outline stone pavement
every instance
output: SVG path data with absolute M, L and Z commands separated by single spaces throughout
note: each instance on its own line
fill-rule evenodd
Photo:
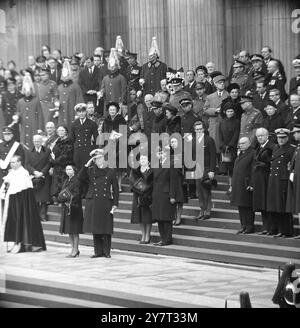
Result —
M 36 253 L 5 254 L 0 257 L 0 265 L 1 271 L 9 274 L 40 279 L 89 287 L 94 287 L 140 295 L 146 298 L 153 297 L 186 303 L 193 307 L 201 307 L 224 308 L 225 300 L 229 309 L 239 307 L 239 293 L 244 290 L 249 293 L 253 308 L 278 307 L 270 301 L 277 285 L 278 270 L 226 264 L 175 257 L 147 254 L 116 250 L 112 250 L 112 259 L 103 258 L 89 259 L 93 251 L 91 247 L 85 246 L 80 247 L 80 257 L 68 259 L 64 257 L 69 253 L 69 245 L 51 242 L 47 242 L 48 249 L 46 252 Z

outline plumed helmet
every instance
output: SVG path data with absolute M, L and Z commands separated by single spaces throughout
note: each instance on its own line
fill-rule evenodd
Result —
M 124 49 L 124 45 L 120 35 L 119 34 L 116 38 L 115 48 L 116 48 L 118 52 L 122 53 Z
M 120 69 L 120 64 L 116 48 L 111 48 L 111 49 L 108 61 L 108 68 L 110 71 L 114 71 L 118 69 Z
M 32 75 L 28 72 L 25 72 L 23 80 L 22 88 L 22 92 L 24 95 L 25 91 L 31 91 L 31 93 L 34 93 L 34 87 L 33 82 L 31 76 Z
M 160 57 L 160 55 L 157 42 L 157 39 L 154 35 L 152 38 L 151 46 L 149 50 L 149 57 L 153 57 L 155 55 L 158 57 Z
M 70 78 L 71 78 L 71 74 L 72 74 L 71 70 L 70 61 L 69 59 L 65 59 L 63 63 L 63 66 L 61 75 L 62 79 L 66 80 Z

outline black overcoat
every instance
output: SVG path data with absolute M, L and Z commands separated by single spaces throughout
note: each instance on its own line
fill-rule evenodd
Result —
M 175 215 L 176 205 L 169 202 L 171 198 L 176 199 L 177 175 L 175 169 L 171 167 L 172 168 L 153 168 L 153 185 L 152 208 L 152 216 L 154 222 L 161 221 L 172 221 Z
M 235 206 L 246 207 L 252 207 L 252 192 L 246 189 L 251 185 L 251 177 L 252 169 L 254 158 L 254 151 L 252 148 L 248 148 L 245 152 L 241 152 L 238 156 L 235 161 L 233 172 L 232 181 L 232 193 L 231 204 Z
M 51 155 L 50 157 L 51 150 L 42 146 L 39 154 L 34 147 L 30 150 L 26 152 L 25 168 L 27 169 L 30 175 L 34 175 L 33 171 L 38 171 L 43 173 L 43 184 L 38 188 L 34 190 L 35 197 L 37 202 L 45 202 L 49 201 L 50 193 L 50 188 L 51 182 L 49 174 Z
M 135 182 L 142 178 L 147 187 L 144 193 L 140 195 L 133 190 L 132 210 L 131 219 L 131 223 L 141 223 L 148 224 L 152 223 L 152 213 L 151 208 L 152 202 L 153 180 L 153 172 L 151 168 L 143 173 L 141 172 L 139 168 L 131 170 L 129 179 L 131 188 Z
M 69 210 L 66 204 L 63 204 L 62 209 L 61 207 L 62 212 L 60 224 L 60 233 L 65 234 L 78 234 L 83 232 L 83 214 L 81 196 L 80 183 L 77 177 L 73 175 L 72 179 L 66 178 L 61 189 L 68 188 L 72 195 L 72 200 L 71 205 Z
M 283 146 L 276 145 L 274 149 L 271 161 L 271 165 L 268 183 L 267 200 L 267 211 L 270 212 L 282 213 L 286 212 L 287 189 L 289 176 L 288 164 L 291 160 L 295 149 L 296 148 L 288 143 Z
M 272 153 L 275 145 L 269 140 L 266 145 L 262 149 L 260 146 L 256 149 L 252 175 L 253 197 L 253 211 L 265 211 L 267 207 L 267 193 L 268 181 L 270 169 L 270 162 L 272 157 Z
M 94 165 L 94 166 L 88 168 L 84 166 L 79 173 L 79 177 L 80 181 L 88 181 L 88 191 L 85 197 L 86 198 L 86 202 L 84 214 L 84 221 L 83 228 L 84 232 L 96 234 L 113 234 L 113 216 L 110 212 L 113 205 L 118 206 L 119 198 L 119 190 L 115 169 L 105 168 L 101 169 Z
M 300 144 L 298 144 L 291 161 L 291 167 L 290 172 L 294 172 L 294 177 L 293 182 L 289 180 L 288 183 L 287 205 L 287 212 L 296 214 L 300 213 Z

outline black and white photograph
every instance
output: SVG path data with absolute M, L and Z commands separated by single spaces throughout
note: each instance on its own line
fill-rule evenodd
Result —
M 294 0 L 0 0 L 0 309 L 94 309 L 93 318 L 84 311 L 81 318 L 92 319 L 85 326 L 135 327 L 144 326 L 203 326 L 206 309 L 261 308 L 265 309 L 300 308 L 300 2 Z M 76 322 L 80 311 L 69 317 Z

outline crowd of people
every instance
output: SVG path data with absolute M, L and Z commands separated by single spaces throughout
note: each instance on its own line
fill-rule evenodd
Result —
M 203 63 L 193 70 L 173 69 L 159 59 L 157 40 L 153 37 L 148 56 L 149 61 L 140 66 L 137 61 L 137 54 L 125 50 L 121 37 L 117 36 L 115 48 L 107 51 L 98 46 L 91 57 L 77 51 L 73 56 L 65 56 L 57 49 L 51 51 L 49 46 L 43 45 L 40 56 L 28 56 L 28 67 L 18 71 L 13 60 L 8 63 L 6 69 L 0 60 L 0 112 L 3 138 L 0 147 L 1 212 L 4 225 L 4 241 L 15 243 L 9 251 L 46 250 L 40 221 L 47 221 L 47 205 L 60 203 L 62 210 L 60 232 L 69 234 L 71 246 L 69 257 L 79 256 L 79 234 L 86 232 L 94 235 L 94 257 L 110 257 L 111 239 L 113 232 L 113 214 L 117 206 L 124 176 L 128 175 L 133 194 L 131 222 L 141 226 L 141 244 L 150 244 L 152 223 L 157 222 L 160 236 L 157 246 L 172 245 L 172 226 L 181 224 L 183 204 L 193 197 L 199 199 L 199 213 L 194 220 L 210 220 L 212 204 L 212 189 L 217 186 L 216 174 L 228 176 L 229 188 L 227 192 L 232 204 L 238 208 L 242 228 L 237 233 L 254 233 L 255 212 L 261 212 L 263 227 L 259 234 L 296 238 L 293 228 L 293 214 L 300 214 L 300 54 L 291 61 L 296 75 L 290 80 L 288 91 L 284 67 L 279 59 L 274 59 L 270 47 L 264 47 L 259 54 L 251 54 L 243 50 L 234 53 L 232 65 L 228 74 L 223 74 L 213 62 Z M 190 148 L 194 163 L 192 167 L 182 160 Z M 113 156 L 115 165 L 106 165 Z M 155 144 L 155 135 L 160 135 L 159 142 Z M 138 146 L 139 152 L 134 154 L 134 146 Z M 85 209 L 81 207 L 85 198 Z

